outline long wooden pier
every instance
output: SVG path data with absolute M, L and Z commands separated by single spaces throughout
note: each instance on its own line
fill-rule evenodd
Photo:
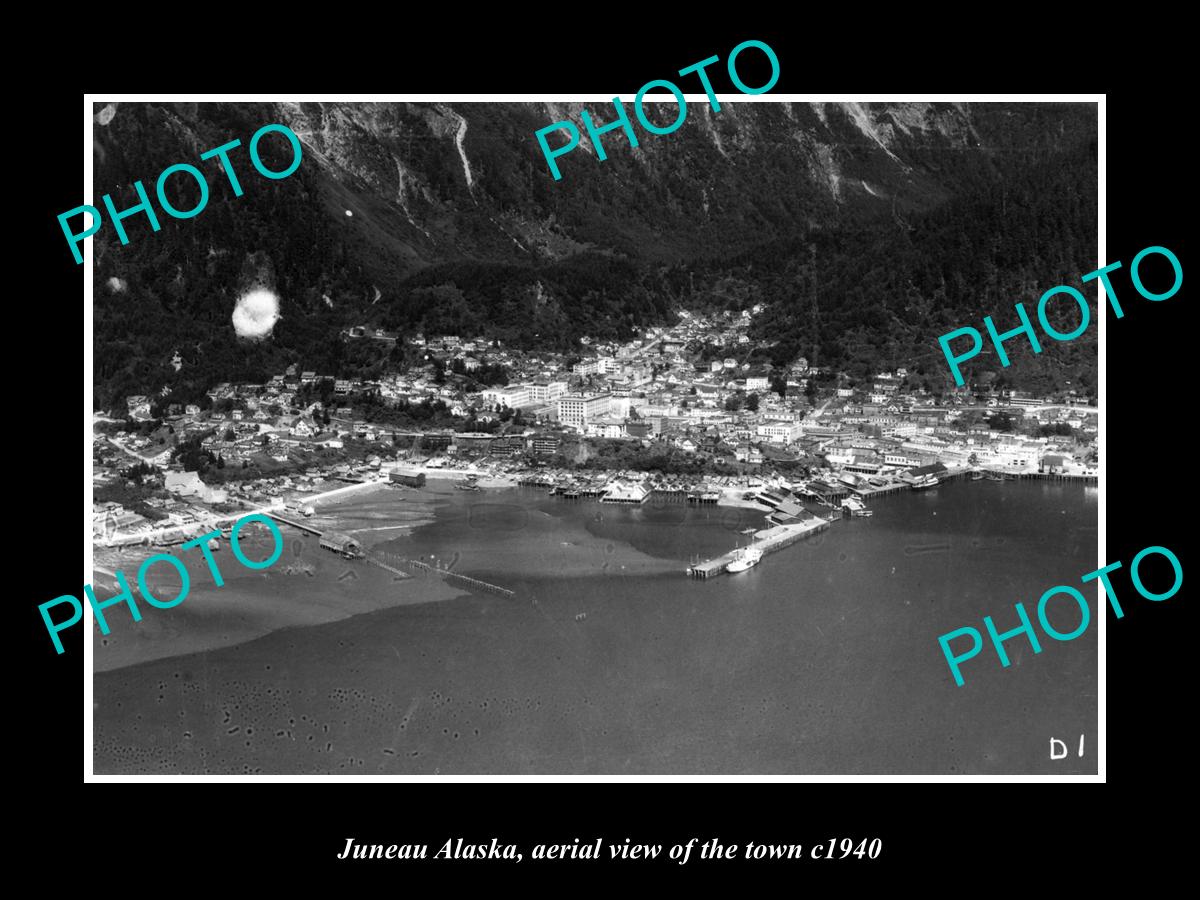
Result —
M 1063 473 L 1059 472 L 1025 471 L 1015 472 L 1000 468 L 989 468 L 985 467 L 981 470 L 986 474 L 1003 476 L 1007 480 L 1023 480 L 1027 479 L 1059 481 L 1075 481 L 1087 484 L 1098 484 L 1098 475 L 1090 475 L 1079 473 Z
M 516 596 L 514 591 L 487 582 L 430 565 L 417 560 L 413 560 L 383 551 L 372 549 L 363 551 L 362 556 L 354 557 L 403 578 L 410 578 L 413 571 L 438 575 L 453 583 L 510 598 Z M 314 527 L 273 512 L 266 512 L 271 518 L 320 537 L 324 532 Z
M 790 545 L 810 535 L 826 529 L 837 519 L 826 519 L 818 517 L 803 523 L 775 526 L 755 533 L 751 546 L 766 555 Z M 712 560 L 696 564 L 688 568 L 687 573 L 690 577 L 705 579 L 724 573 L 730 563 L 738 557 L 739 550 L 735 549 Z
M 372 551 L 365 551 L 362 559 L 366 562 L 391 573 L 396 576 L 402 579 L 408 579 L 412 577 L 410 574 L 395 567 L 377 558 L 376 554 Z
M 409 559 L 380 551 L 376 551 L 377 555 L 381 556 L 410 571 L 439 575 L 451 583 L 458 583 L 467 587 L 474 588 L 510 598 L 516 596 L 514 591 L 477 579 L 434 566 L 422 561 Z
M 296 521 L 272 511 L 264 511 L 265 514 L 279 522 L 290 525 L 298 529 L 315 535 L 319 537 L 324 533 L 315 527 Z

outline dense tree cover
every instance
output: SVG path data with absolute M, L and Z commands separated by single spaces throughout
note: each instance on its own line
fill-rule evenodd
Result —
M 811 364 L 842 369 L 863 380 L 878 371 L 903 366 L 941 386 L 953 382 L 936 337 L 968 324 L 983 332 L 982 316 L 991 314 L 1002 331 L 1020 324 L 1012 305 L 1020 300 L 1033 319 L 1040 294 L 1059 283 L 1081 286 L 1080 277 L 1094 268 L 1097 212 L 1095 144 L 1029 167 L 1022 160 L 997 162 L 1004 171 L 979 187 L 979 193 L 954 199 L 934 210 L 903 222 L 813 231 L 802 237 L 782 239 L 743 254 L 734 265 L 713 267 L 703 283 L 724 282 L 736 271 L 750 289 L 744 303 L 770 301 L 769 311 L 754 321 L 752 336 L 774 344 L 768 352 L 780 364 L 805 355 Z M 1097 332 L 1093 305 L 1091 327 L 1077 340 L 1060 344 L 1042 336 L 1043 353 L 1037 357 L 1022 339 L 1009 342 L 1008 383 L 1048 393 L 1066 388 L 1068 382 L 1094 384 Z M 1076 328 L 1080 314 L 1074 303 L 1059 301 L 1048 306 L 1048 320 L 1061 332 Z M 968 365 L 971 374 L 1001 370 L 999 361 L 985 339 L 985 351 Z
M 464 361 L 460 359 L 451 360 L 450 370 L 455 373 L 464 377 L 464 386 L 467 391 L 476 392 L 484 387 L 503 386 L 509 384 L 509 374 L 503 365 L 482 364 L 472 371 L 468 372 Z
M 1038 437 L 1061 436 L 1073 437 L 1075 432 L 1071 426 L 1064 422 L 1040 425 L 1037 430 Z
M 198 472 L 202 477 L 208 469 L 216 464 L 216 456 L 210 451 L 201 446 L 202 436 L 198 436 L 189 440 L 177 443 L 171 452 L 171 459 L 179 464 L 184 471 Z
M 1016 428 L 1016 424 L 1010 414 L 1002 412 L 997 412 L 992 415 L 986 420 L 989 427 L 993 430 L 999 432 L 1011 432 Z
M 470 185 L 453 141 L 458 113 L 435 104 L 369 104 L 327 111 L 324 104 L 302 104 L 326 160 L 307 150 L 301 168 L 283 180 L 267 180 L 252 169 L 244 149 L 252 132 L 284 114 L 270 103 L 128 104 L 96 132 L 97 183 L 123 209 L 136 203 L 132 181 L 152 182 L 165 167 L 187 161 L 208 175 L 209 202 L 196 217 L 179 221 L 159 212 L 159 232 L 139 214 L 124 221 L 131 241 L 123 246 L 108 223 L 96 236 L 95 407 L 115 408 L 130 394 L 152 395 L 158 408 L 174 403 L 207 404 L 206 390 L 219 381 L 263 381 L 292 364 L 324 374 L 371 378 L 413 363 L 412 332 L 483 334 L 514 346 L 576 350 L 579 335 L 624 340 L 638 327 L 669 321 L 680 307 L 742 308 L 764 300 L 770 311 L 756 322 L 750 359 L 785 363 L 803 354 L 815 365 L 845 367 L 864 378 L 873 367 L 905 365 L 940 387 L 948 376 L 935 337 L 990 313 L 1011 328 L 1015 300 L 1031 305 L 1049 285 L 1072 282 L 1095 266 L 1095 112 L 1082 105 L 973 105 L 968 140 L 933 139 L 896 121 L 891 152 L 865 141 L 850 115 L 838 105 L 764 104 L 713 118 L 691 117 L 678 133 L 601 162 L 579 150 L 565 164 L 574 168 L 560 183 L 546 177 L 531 136 L 546 114 L 536 105 L 473 104 L 465 146 L 476 180 Z M 1095 391 L 1095 326 L 1078 341 L 1014 355 L 1013 384 L 1034 389 L 1071 385 Z M 281 317 L 265 340 L 238 338 L 229 318 L 240 295 L 262 285 L 279 295 Z M 216 161 L 199 162 L 199 153 L 235 138 L 244 141 L 234 160 L 244 194 L 236 197 Z M 833 148 L 831 162 L 846 176 L 839 200 L 815 171 L 814 142 Z M 357 323 L 397 331 L 402 341 L 340 340 L 341 330 Z M 188 210 L 199 200 L 195 183 L 177 175 L 168 185 L 175 206 Z M 291 159 L 285 141 L 272 139 L 260 145 L 267 165 L 280 170 Z M 999 366 L 990 350 L 970 365 L 973 375 Z M 1073 307 L 1058 303 L 1050 318 L 1071 328 Z M 853 185 L 870 181 L 891 196 L 890 205 Z M 946 106 L 930 114 L 954 122 L 961 114 Z
M 421 430 L 425 429 L 452 428 L 457 424 L 463 422 L 462 418 L 453 415 L 443 400 L 426 398 L 416 404 L 404 399 L 395 403 L 383 401 L 375 391 L 348 396 L 347 401 L 357 416 L 369 423 Z
M 101 420 L 96 422 L 94 427 L 98 432 L 106 434 L 121 433 L 136 434 L 143 437 L 147 437 L 162 427 L 163 423 L 158 419 L 151 419 L 138 421 L 129 416 L 122 420 L 114 421 Z
M 158 467 L 145 462 L 140 462 L 119 471 L 122 478 L 132 481 L 138 486 L 142 485 L 144 481 L 153 481 L 157 478 L 161 478 L 162 472 Z
M 603 339 L 626 339 L 638 328 L 668 318 L 674 295 L 658 272 L 631 259 L 596 253 L 584 253 L 545 266 L 478 262 L 454 262 L 433 266 L 405 280 L 399 298 L 381 311 L 384 328 L 439 334 L 475 335 L 481 333 L 517 347 L 541 347 L 566 351 L 574 347 L 577 336 L 584 334 Z

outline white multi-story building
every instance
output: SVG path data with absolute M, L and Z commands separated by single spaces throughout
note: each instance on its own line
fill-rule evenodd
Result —
M 485 389 L 482 393 L 483 403 L 488 406 L 494 406 L 499 405 L 503 407 L 515 408 L 532 403 L 530 385 L 515 384 L 504 387 L 497 387 Z
M 631 405 L 631 398 L 627 397 L 610 396 L 609 402 L 608 415 L 613 418 L 624 419 L 629 416 Z
M 569 394 L 558 398 L 558 417 L 561 424 L 581 429 L 585 428 L 589 422 L 608 414 L 610 405 L 610 394 Z
M 678 409 L 674 404 L 649 404 L 639 405 L 635 403 L 631 406 L 643 417 L 664 417 L 677 415 Z
M 786 443 L 794 441 L 800 438 L 803 432 L 802 426 L 798 423 L 790 422 L 772 422 L 757 426 L 757 435 L 774 443 Z
M 746 390 L 749 391 L 766 390 L 768 386 L 768 379 L 765 377 L 746 377 Z
M 532 402 L 541 403 L 553 402 L 566 393 L 569 384 L 564 381 L 536 381 L 529 384 L 530 398 Z
M 620 438 L 625 436 L 624 422 L 619 421 L 606 417 L 597 421 L 588 423 L 586 427 L 586 432 L 588 435 L 608 438 Z

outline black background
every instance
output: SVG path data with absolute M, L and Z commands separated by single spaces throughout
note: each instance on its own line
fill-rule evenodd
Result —
M 401 27 L 385 39 L 361 23 L 344 36 L 310 24 L 302 41 L 285 28 L 267 40 L 241 31 L 199 30 L 193 51 L 133 66 L 112 55 L 112 67 L 45 80 L 10 109 L 10 118 L 35 131 L 22 166 L 7 171 L 22 198 L 9 217 L 17 225 L 10 268 L 23 271 L 9 332 L 11 513 L 20 523 L 8 533 L 18 588 L 11 600 L 23 653 L 10 747 L 19 754 L 12 771 L 29 800 L 16 824 L 52 866 L 80 854 L 81 869 L 120 883 L 185 874 L 199 888 L 265 883 L 316 886 L 330 876 L 349 889 L 368 880 L 403 891 L 414 879 L 478 877 L 496 885 L 548 875 L 573 886 L 607 871 L 708 885 L 759 874 L 792 891 L 816 883 L 923 886 L 962 891 L 998 881 L 1033 888 L 1032 871 L 1061 865 L 1063 874 L 1142 858 L 1125 840 L 1169 838 L 1163 815 L 1194 763 L 1182 736 L 1190 727 L 1188 584 L 1170 600 L 1155 604 L 1136 596 L 1128 579 L 1129 560 L 1148 544 L 1169 546 L 1190 572 L 1178 511 L 1187 508 L 1194 396 L 1185 288 L 1161 304 L 1140 299 L 1128 283 L 1128 261 L 1146 245 L 1166 245 L 1188 269 L 1183 229 L 1192 179 L 1189 99 L 1174 76 L 1182 58 L 1165 46 L 1162 19 L 1152 40 L 1131 25 L 1114 32 L 1050 18 L 974 27 L 942 20 L 885 23 L 847 9 L 837 21 L 706 26 L 692 34 L 620 21 L 596 8 L 597 20 L 582 31 L 560 9 L 545 13 L 544 32 L 517 40 L 512 16 L 503 30 Z M 717 93 L 735 93 L 723 70 L 729 49 L 747 38 L 763 39 L 777 52 L 783 74 L 772 92 L 1107 92 L 1107 254 L 1127 267 L 1114 277 L 1126 316 L 1107 315 L 1107 375 L 1103 395 L 1108 536 L 1103 558 L 1126 564 L 1113 578 L 1127 615 L 1107 615 L 1107 788 L 1106 797 L 1072 788 L 871 784 L 477 784 L 473 783 L 233 786 L 82 784 L 90 755 L 82 738 L 82 627 L 62 635 L 68 652 L 56 657 L 36 605 L 61 594 L 80 594 L 80 495 L 82 351 L 68 340 L 69 308 L 81 302 L 84 267 L 73 264 L 55 216 L 81 203 L 82 85 L 94 92 L 278 91 L 287 93 L 602 92 L 628 100 L 642 84 L 717 53 L 722 63 L 709 69 Z M 813 844 L 846 837 L 883 839 L 884 851 L 876 862 L 734 863 L 651 863 L 530 863 L 528 849 L 536 842 L 677 843 L 689 839 Z M 521 865 L 381 862 L 349 865 L 333 860 L 351 835 L 363 843 L 441 843 L 447 838 L 520 843 L 527 858 Z M 767 80 L 753 49 L 739 57 L 739 73 L 750 86 Z M 926 876 L 919 881 L 891 881 L 901 871 Z M 1151 559 L 1143 578 L 1158 589 Z

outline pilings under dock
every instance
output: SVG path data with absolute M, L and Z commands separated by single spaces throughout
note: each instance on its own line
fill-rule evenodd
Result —
M 776 526 L 756 532 L 751 546 L 766 555 L 796 542 L 810 535 L 828 528 L 834 520 L 817 517 L 802 523 Z M 737 558 L 739 550 L 735 549 L 712 560 L 696 564 L 688 568 L 687 573 L 690 577 L 705 579 L 724 573 L 730 563 Z

